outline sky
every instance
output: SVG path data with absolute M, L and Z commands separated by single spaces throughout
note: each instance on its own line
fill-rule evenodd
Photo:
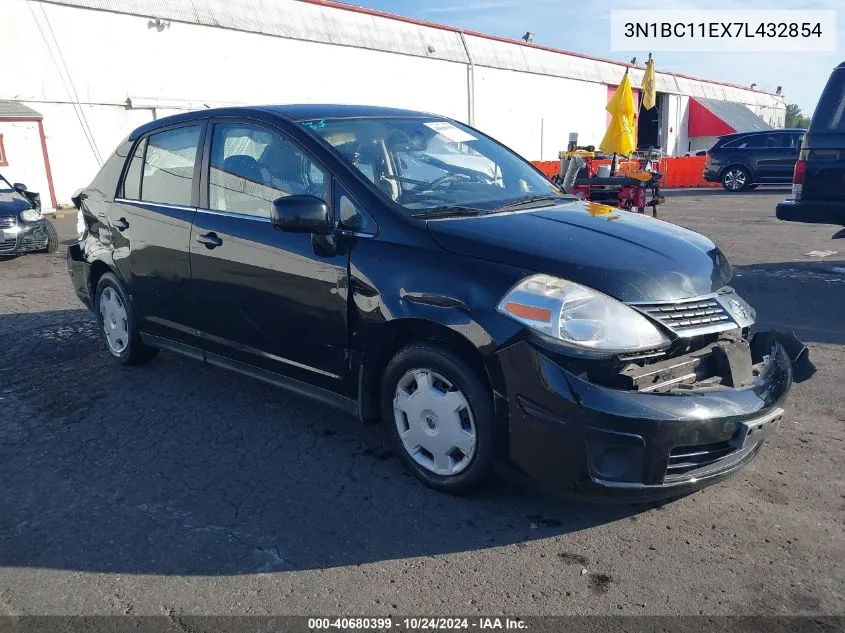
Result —
M 774 9 L 835 9 L 845 7 L 840 0 L 746 0 L 741 3 L 718 0 L 606 0 L 601 2 L 578 0 L 353 0 L 357 5 L 499 36 L 518 39 L 527 31 L 535 32 L 534 43 L 589 55 L 627 62 L 636 54 L 642 64 L 649 52 L 611 52 L 610 47 L 610 10 L 615 9 L 756 9 L 770 11 Z M 658 71 L 676 72 L 702 78 L 749 85 L 756 83 L 758 89 L 773 91 L 781 85 L 787 102 L 797 104 L 806 116 L 811 114 L 833 67 L 845 60 L 845 9 L 837 14 L 837 51 L 824 53 L 662 52 L 653 54 Z

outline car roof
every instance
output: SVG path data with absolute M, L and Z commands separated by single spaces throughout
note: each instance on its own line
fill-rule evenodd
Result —
M 323 104 L 290 104 L 283 105 L 245 106 L 217 108 L 212 108 L 173 115 L 152 121 L 138 127 L 130 133 L 129 139 L 134 140 L 145 133 L 174 124 L 204 119 L 213 116 L 232 116 L 263 113 L 276 115 L 296 122 L 314 119 L 383 117 L 446 118 L 433 114 L 404 109 L 365 105 Z
M 718 139 L 725 139 L 736 138 L 744 136 L 748 136 L 763 135 L 775 133 L 804 133 L 808 130 L 800 128 L 784 128 L 780 129 L 759 130 L 744 132 L 736 132 L 719 136 Z

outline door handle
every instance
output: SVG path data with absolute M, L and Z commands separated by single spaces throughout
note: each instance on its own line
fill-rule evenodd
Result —
M 129 227 L 129 223 L 125 218 L 121 217 L 121 218 L 112 222 L 112 226 L 119 231 L 123 231 Z
M 209 232 L 209 233 L 196 236 L 196 241 L 205 245 L 207 249 L 212 249 L 222 245 L 222 239 L 217 236 L 214 232 Z

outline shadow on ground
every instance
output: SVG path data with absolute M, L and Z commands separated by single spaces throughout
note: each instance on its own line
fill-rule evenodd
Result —
M 163 353 L 149 365 L 132 369 L 113 364 L 97 338 L 93 316 L 81 309 L 33 314 L 0 315 L 0 337 L 5 347 L 0 364 L 0 565 L 121 573 L 224 575 L 354 565 L 519 544 L 530 539 L 561 537 L 560 557 L 567 557 L 565 534 L 634 515 L 643 506 L 592 506 L 555 500 L 500 481 L 475 497 L 457 498 L 430 491 L 407 475 L 385 447 L 378 427 L 361 428 L 355 420 L 270 387 L 202 364 Z

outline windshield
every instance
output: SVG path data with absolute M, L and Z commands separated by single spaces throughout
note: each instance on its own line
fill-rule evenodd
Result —
M 0 174 L 0 192 L 6 193 L 14 191 L 13 186 Z
M 499 144 L 458 123 L 438 119 L 386 117 L 381 118 L 325 119 L 306 121 L 302 123 L 321 136 L 390 199 L 412 212 L 449 207 L 468 207 L 481 210 L 491 210 L 508 203 L 534 196 L 559 196 L 561 192 L 520 157 Z

